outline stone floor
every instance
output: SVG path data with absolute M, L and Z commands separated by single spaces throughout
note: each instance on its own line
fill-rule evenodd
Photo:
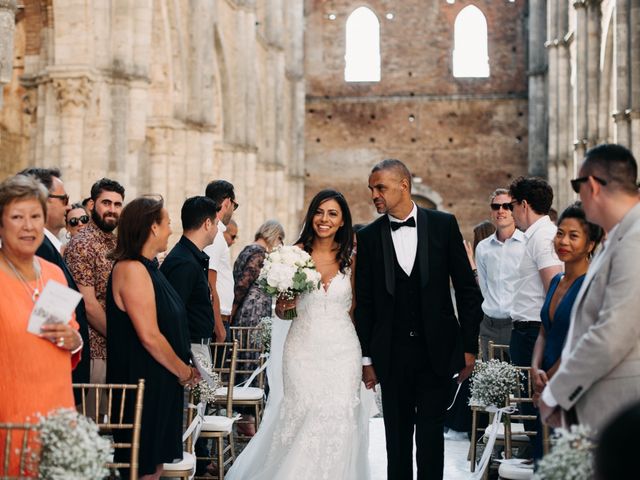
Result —
M 469 441 L 457 441 L 445 440 L 445 463 L 444 480 L 464 480 L 468 479 L 470 475 L 467 457 L 469 446 Z M 369 457 L 372 475 L 371 480 L 386 480 L 386 456 L 384 427 L 382 418 L 373 418 L 370 422 L 370 434 Z

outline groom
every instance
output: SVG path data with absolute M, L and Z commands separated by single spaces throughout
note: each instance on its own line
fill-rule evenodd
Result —
M 383 160 L 372 169 L 369 179 L 369 187 L 374 205 L 382 216 L 358 233 L 357 243 L 355 320 L 363 354 L 363 380 L 368 389 L 380 381 L 385 425 L 389 480 L 413 480 L 412 456 L 414 427 L 416 435 L 418 480 L 442 479 L 444 464 L 443 423 L 450 398 L 452 377 L 457 372 L 459 383 L 469 376 L 473 368 L 478 347 L 478 331 L 482 315 L 481 304 L 482 298 L 470 267 L 456 219 L 450 214 L 418 208 L 411 199 L 411 173 L 400 160 Z M 450 279 L 455 290 L 458 320 L 453 307 L 450 290 Z

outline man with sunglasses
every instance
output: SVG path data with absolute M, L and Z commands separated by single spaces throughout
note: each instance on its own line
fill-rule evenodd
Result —
M 562 354 L 560 367 L 542 392 L 540 411 L 542 419 L 551 426 L 559 426 L 562 411 L 571 419 L 599 431 L 621 410 L 640 399 L 640 323 L 638 317 L 640 310 L 640 282 L 637 275 L 640 270 L 640 204 L 637 181 L 637 163 L 631 151 L 621 145 L 605 145 L 595 147 L 587 152 L 577 178 L 571 181 L 573 189 L 579 194 L 588 220 L 603 227 L 608 234 L 603 248 L 593 259 L 572 309 L 570 327 Z
M 69 288 L 79 291 L 69 269 L 60 252 L 62 246 L 58 236 L 61 230 L 65 225 L 65 216 L 69 208 L 69 198 L 65 190 L 60 171 L 54 168 L 28 168 L 19 174 L 35 176 L 49 191 L 49 198 L 47 202 L 47 215 L 44 233 L 45 233 L 43 242 L 36 252 L 36 255 L 56 265 L 63 271 Z M 83 343 L 81 358 L 79 363 L 73 371 L 72 376 L 74 383 L 89 383 L 90 360 L 88 323 L 84 301 L 82 299 L 76 307 L 75 313 Z M 76 394 L 76 403 L 82 400 Z
M 225 239 L 224 234 L 238 205 L 235 199 L 234 187 L 230 182 L 223 180 L 216 180 L 209 183 L 206 188 L 205 195 L 214 201 L 220 208 L 218 215 L 218 232 L 212 244 L 206 247 L 203 251 L 210 257 L 208 277 L 212 293 L 215 324 L 215 337 L 218 342 L 225 341 L 229 333 L 230 323 L 234 297 L 234 282 L 229 247 Z
M 518 268 L 524 253 L 525 243 L 524 234 L 516 228 L 515 223 L 511 210 L 511 197 L 508 190 L 499 187 L 490 195 L 490 218 L 497 231 L 494 234 L 478 243 L 475 253 L 477 268 L 478 282 L 484 299 L 482 305 L 484 315 L 480 328 L 480 337 L 483 361 L 488 358 L 488 342 L 492 341 L 498 344 L 509 345 L 511 337 L 512 321 L 510 314 L 515 282 L 518 276 Z

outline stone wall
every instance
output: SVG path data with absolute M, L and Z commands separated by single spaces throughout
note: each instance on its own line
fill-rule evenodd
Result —
M 305 199 L 309 200 L 319 189 L 331 186 L 344 192 L 353 210 L 355 222 L 368 222 L 376 218 L 367 187 L 368 172 L 377 161 L 390 157 L 404 160 L 421 183 L 414 182 L 418 201 L 456 214 L 468 239 L 474 225 L 488 217 L 488 195 L 495 187 L 508 185 L 511 179 L 527 172 L 528 142 L 527 15 L 525 2 L 481 0 L 477 1 L 409 0 L 400 2 L 369 0 L 366 4 L 380 20 L 381 81 L 377 83 L 348 83 L 344 81 L 345 25 L 348 16 L 363 3 L 350 0 L 307 0 L 306 5 L 307 30 L 305 60 L 307 80 Z M 473 4 L 482 10 L 487 20 L 490 78 L 454 78 L 452 72 L 452 56 L 455 18 L 463 7 Z
M 25 0 L 16 13 L 12 80 L 4 87 L 4 105 L 0 113 L 0 178 L 29 165 L 61 167 L 70 197 L 75 201 L 87 196 L 92 182 L 105 175 L 121 181 L 127 189 L 127 200 L 144 193 L 162 193 L 175 223 L 173 241 L 180 237 L 179 209 L 187 195 L 203 194 L 206 183 L 214 178 L 225 178 L 234 183 L 241 208 L 236 212 L 241 244 L 252 241 L 255 230 L 266 218 L 278 218 L 289 232 L 297 231 L 303 196 L 303 125 L 304 121 L 303 0 L 114 0 L 110 2 L 79 0 Z

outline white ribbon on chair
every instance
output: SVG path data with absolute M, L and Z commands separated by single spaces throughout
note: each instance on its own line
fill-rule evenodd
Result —
M 269 353 L 261 354 L 259 358 L 264 358 L 266 359 L 262 365 L 255 369 L 247 380 L 235 386 L 244 389 L 248 389 L 253 381 L 260 373 L 266 369 L 269 363 L 269 357 L 270 359 Z
M 194 446 L 200 435 L 202 427 L 204 421 L 204 417 L 206 405 L 204 402 L 201 402 L 196 405 L 189 403 L 188 407 L 196 410 L 196 414 L 194 418 L 189 426 L 184 433 L 182 439 L 182 443 L 186 442 L 189 436 L 193 434 L 192 443 L 192 452 L 189 453 L 194 453 Z
M 487 441 L 484 452 L 474 473 L 470 476 L 470 480 L 477 480 L 481 479 L 490 462 L 490 460 L 498 433 L 498 428 L 501 422 L 502 416 L 504 414 L 512 414 L 517 410 L 515 406 L 510 405 L 506 407 L 500 408 L 493 406 L 486 407 L 485 410 L 490 413 L 495 413 L 491 427 L 491 433 Z

